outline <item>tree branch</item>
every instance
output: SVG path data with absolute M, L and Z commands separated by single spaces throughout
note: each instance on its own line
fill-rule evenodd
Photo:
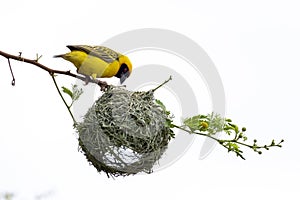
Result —
M 55 74 L 60 74 L 70 76 L 81 80 L 86 82 L 87 83 L 94 83 L 100 86 L 100 87 L 102 91 L 106 89 L 108 86 L 108 84 L 106 82 L 94 79 L 87 78 L 86 76 L 82 76 L 77 74 L 71 73 L 70 70 L 66 71 L 52 69 L 38 62 L 38 56 L 36 60 L 24 58 L 20 55 L 22 55 L 21 51 L 20 54 L 17 56 L 13 55 L 2 51 L 0 51 L 0 55 L 8 59 L 9 65 L 10 63 L 10 59 L 11 59 L 27 63 L 34 65 L 48 72 L 52 76 Z M 12 82 L 13 84 L 15 80 L 13 75 L 12 70 L 11 71 L 13 78 L 13 82 Z M 11 68 L 11 66 L 9 67 Z

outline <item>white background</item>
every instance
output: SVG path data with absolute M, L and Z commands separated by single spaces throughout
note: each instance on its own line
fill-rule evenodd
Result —
M 246 161 L 241 160 L 218 146 L 204 161 L 198 159 L 203 138 L 197 138 L 187 153 L 177 162 L 164 170 L 148 175 L 141 175 L 107 180 L 106 174 L 98 174 L 94 168 L 87 163 L 83 155 L 77 151 L 77 143 L 71 120 L 53 85 L 51 78 L 46 72 L 27 64 L 12 61 L 16 82 L 15 88 L 10 85 L 11 78 L 6 59 L 0 56 L 0 193 L 9 192 L 15 193 L 16 199 L 177 199 L 284 199 L 288 198 L 295 199 L 300 197 L 299 187 L 300 169 L 299 148 L 299 85 L 300 19 L 300 5 L 298 1 L 284 0 L 254 0 L 248 1 L 232 0 L 224 1 L 218 0 L 204 1 L 196 0 L 108 1 L 68 1 L 54 0 L 45 2 L 30 0 L 26 1 L 10 0 L 0 4 L 0 50 L 17 55 L 21 50 L 24 57 L 34 58 L 37 52 L 43 55 L 41 63 L 57 69 L 74 69 L 70 64 L 58 59 L 52 59 L 53 55 L 66 52 L 65 44 L 98 44 L 115 35 L 138 28 L 160 28 L 169 29 L 183 34 L 195 41 L 207 52 L 217 67 L 225 86 L 227 116 L 234 119 L 236 123 L 246 126 L 249 138 L 256 138 L 263 143 L 268 143 L 273 139 L 286 139 L 282 149 L 271 149 L 260 156 L 250 151 L 245 151 Z M 66 77 L 58 76 L 59 85 L 69 86 L 74 80 Z

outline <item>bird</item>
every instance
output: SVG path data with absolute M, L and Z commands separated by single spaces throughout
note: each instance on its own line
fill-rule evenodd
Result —
M 90 75 L 93 79 L 100 78 L 109 78 L 114 76 L 120 79 L 121 84 L 129 77 L 132 71 L 132 66 L 131 62 L 128 57 L 111 49 L 107 47 L 101 46 L 77 45 L 67 45 L 67 48 L 69 48 L 70 52 L 63 54 L 53 56 L 56 58 L 62 58 L 72 63 L 77 69 L 77 73 L 90 77 Z

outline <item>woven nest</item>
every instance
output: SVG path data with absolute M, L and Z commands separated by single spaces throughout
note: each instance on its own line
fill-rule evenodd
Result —
M 76 127 L 79 134 L 79 146 L 84 153 L 87 159 L 99 172 L 104 171 L 108 176 L 121 176 L 132 175 L 140 172 L 151 173 L 153 166 L 160 158 L 166 149 L 169 141 L 173 137 L 173 133 L 166 123 L 169 118 L 168 114 L 160 104 L 158 104 L 153 95 L 154 89 L 147 92 L 132 92 L 120 87 L 111 87 L 98 99 L 85 115 L 83 122 L 79 123 Z

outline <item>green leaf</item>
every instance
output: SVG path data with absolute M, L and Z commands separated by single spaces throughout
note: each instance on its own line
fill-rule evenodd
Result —
M 238 144 L 234 143 L 231 143 L 231 147 L 235 149 L 236 152 L 237 150 L 238 152 L 239 148 Z
M 163 102 L 157 99 L 155 99 L 155 101 L 166 113 L 166 108 L 164 104 L 162 103 Z
M 207 130 L 208 134 L 213 135 L 224 130 L 224 117 L 223 119 L 220 115 L 213 113 L 212 113 L 208 115 L 209 123 L 208 121 L 209 125 L 209 126 Z
M 71 90 L 63 86 L 62 87 L 62 91 L 67 94 L 73 99 L 73 94 Z
M 234 126 L 236 127 L 234 129 L 236 134 L 240 133 L 239 132 L 238 126 Z
M 163 110 L 164 112 L 168 117 L 166 120 L 166 123 L 165 123 L 167 127 L 172 128 L 176 127 L 174 126 L 175 125 L 171 123 L 173 123 L 172 117 L 173 119 L 173 116 L 171 116 L 171 112 L 167 110 L 165 104 L 164 106 L 163 102 L 157 99 L 155 99 L 155 103 L 159 105 Z M 174 132 L 171 136 L 172 138 L 175 137 L 175 136 Z
M 200 125 L 200 120 L 201 120 L 203 116 L 201 115 L 198 115 L 194 116 L 190 118 L 186 118 L 183 123 L 185 123 L 183 124 L 190 128 L 191 131 L 199 130 L 201 128 Z
M 228 123 L 228 125 L 230 125 L 234 130 L 236 127 L 236 125 L 231 123 Z
M 73 102 L 79 99 L 79 98 L 83 92 L 82 88 L 78 88 L 78 86 L 76 85 L 72 85 L 72 92 L 73 90 L 72 94 L 72 98 Z
M 212 114 L 204 115 L 198 115 L 188 118 L 185 119 L 183 124 L 190 128 L 191 132 L 192 131 L 198 130 L 202 132 L 206 130 L 209 135 L 213 135 L 219 132 L 223 131 L 224 125 L 224 118 L 220 117 L 221 116 L 214 113 L 210 113 Z M 227 131 L 229 130 L 224 130 Z

